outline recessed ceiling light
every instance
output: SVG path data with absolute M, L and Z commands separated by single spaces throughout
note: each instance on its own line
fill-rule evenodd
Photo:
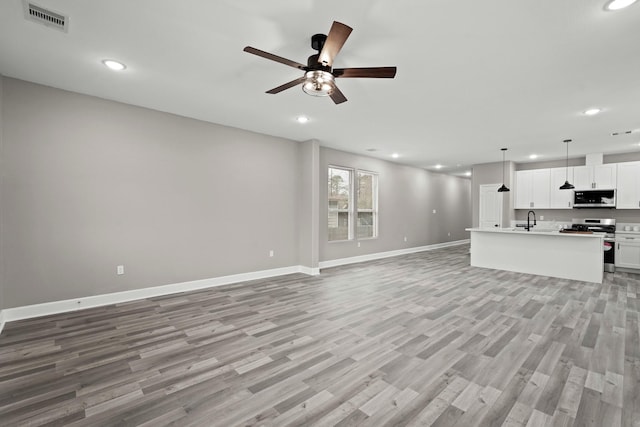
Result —
M 125 69 L 126 69 L 126 65 L 120 62 L 113 60 L 106 59 L 102 61 L 103 64 L 112 70 L 117 71 L 121 71 Z
M 394 153 L 390 156 L 393 158 L 399 158 L 399 154 L 398 153 Z
M 529 154 L 529 159 L 537 159 L 538 157 L 538 155 L 536 154 L 531 154 L 530 156 Z
M 305 116 L 298 116 L 296 119 L 298 123 L 302 123 L 300 124 L 307 123 L 309 120 L 309 118 Z
M 613 11 L 622 9 L 627 7 L 631 5 L 637 1 L 635 0 L 611 0 L 605 7 L 606 11 L 607 10 Z
M 435 165 L 436 170 L 437 169 L 440 169 L 444 166 L 440 164 L 436 164 L 438 165 Z
M 465 174 L 467 176 L 471 176 L 472 174 L 472 172 L 470 171 L 466 171 Z
M 597 108 L 592 108 L 585 111 L 584 112 L 585 115 L 591 116 L 599 114 L 601 111 L 601 109 Z

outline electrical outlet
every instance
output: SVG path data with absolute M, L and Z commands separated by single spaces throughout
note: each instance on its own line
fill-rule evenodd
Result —
M 269 257 L 274 257 L 274 250 L 270 250 L 269 253 Z
M 540 217 L 541 222 L 543 219 L 544 221 L 544 217 L 542 214 Z
M 407 242 L 408 240 L 408 239 L 405 235 L 404 237 L 404 242 Z
M 433 209 L 432 213 L 433 211 L 433 214 L 436 214 L 436 209 Z
M 117 268 L 117 275 L 124 275 L 124 265 L 118 265 Z
M 357 242 L 357 246 L 358 248 L 361 247 L 361 243 L 359 242 Z
M 451 235 L 451 234 L 449 231 L 447 235 L 448 235 L 449 238 Z

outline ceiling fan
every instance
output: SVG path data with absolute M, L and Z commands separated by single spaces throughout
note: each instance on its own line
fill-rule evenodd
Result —
M 304 92 L 313 96 L 329 96 L 337 105 L 348 100 L 335 84 L 335 78 L 394 78 L 396 73 L 396 67 L 339 68 L 332 69 L 333 62 L 352 31 L 351 27 L 336 21 L 334 21 L 328 35 L 320 34 L 313 35 L 311 39 L 311 47 L 318 52 L 309 57 L 306 65 L 248 46 L 242 49 L 246 52 L 305 71 L 304 76 L 267 91 L 266 93 L 275 94 L 300 84 Z

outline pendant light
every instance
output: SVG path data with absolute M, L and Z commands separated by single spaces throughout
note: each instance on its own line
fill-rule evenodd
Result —
M 501 187 L 496 191 L 500 192 L 509 192 L 510 190 L 509 188 L 505 186 L 504 181 L 505 183 L 505 153 L 507 150 L 507 148 L 502 148 L 501 150 L 503 153 L 503 171 L 502 176 L 503 174 L 503 183 Z
M 563 141 L 566 145 L 566 179 L 564 184 L 559 187 L 560 190 L 566 190 L 575 189 L 574 185 L 570 184 L 568 180 L 568 144 L 573 140 L 569 139 L 567 139 Z

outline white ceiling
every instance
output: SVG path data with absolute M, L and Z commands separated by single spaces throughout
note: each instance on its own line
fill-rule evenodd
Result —
M 394 151 L 401 155 L 395 161 L 429 169 L 440 162 L 448 173 L 469 169 L 472 164 L 501 161 L 500 147 L 508 147 L 507 159 L 524 163 L 532 153 L 541 155 L 538 161 L 564 158 L 563 139 L 572 138 L 571 158 L 591 153 L 615 153 L 640 151 L 640 2 L 618 12 L 603 11 L 606 0 L 402 0 L 214 0 L 111 0 L 105 1 L 33 0 L 38 5 L 69 16 L 69 32 L 65 33 L 25 20 L 21 0 L 0 1 L 0 74 L 42 84 L 294 140 L 318 139 L 323 146 L 388 159 Z M 301 71 L 241 51 L 248 45 L 303 63 L 311 53 L 310 35 L 327 33 L 334 19 L 355 28 L 334 63 L 334 67 L 398 66 L 396 79 L 337 79 L 338 85 L 349 101 L 337 106 L 330 99 L 307 96 L 298 86 L 273 96 L 264 92 L 302 75 Z M 106 58 L 121 60 L 129 68 L 119 73 L 105 68 L 100 61 Z M 593 106 L 602 108 L 602 114 L 588 118 L 581 113 Z M 294 119 L 305 114 L 311 120 L 302 126 Z M 633 130 L 633 134 L 614 137 L 611 132 Z

